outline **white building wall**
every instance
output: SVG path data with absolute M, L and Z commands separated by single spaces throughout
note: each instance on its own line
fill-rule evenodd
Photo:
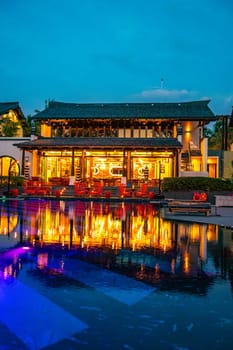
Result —
M 19 162 L 20 170 L 21 173 L 22 169 L 22 150 L 12 144 L 15 144 L 23 142 L 30 141 L 30 137 L 19 138 L 15 137 L 10 138 L 4 137 L 0 137 L 0 157 L 4 156 L 8 156 L 13 158 L 17 160 Z M 26 152 L 25 155 L 28 159 L 29 163 L 31 160 L 31 156 L 29 152 Z

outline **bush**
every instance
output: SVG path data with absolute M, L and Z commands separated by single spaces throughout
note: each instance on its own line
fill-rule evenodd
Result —
M 162 181 L 161 185 L 161 189 L 163 192 L 170 191 L 193 191 L 197 190 L 206 191 L 233 191 L 233 183 L 231 179 L 210 178 L 208 177 L 174 177 L 172 178 L 164 178 Z
M 23 186 L 24 182 L 24 178 L 21 176 L 11 176 L 10 179 L 10 185 L 13 186 L 19 186 L 19 187 Z M 0 179 L 0 187 L 4 187 L 8 185 L 8 176 L 1 176 Z

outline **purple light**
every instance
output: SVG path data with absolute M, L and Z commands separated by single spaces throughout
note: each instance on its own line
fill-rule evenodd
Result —
M 5 252 L 0 255 L 0 260 L 7 259 L 11 258 L 9 259 L 19 258 L 20 254 L 22 254 L 24 250 L 28 250 L 31 248 L 28 246 L 22 246 L 24 247 L 19 247 L 12 249 L 8 250 L 10 251 Z

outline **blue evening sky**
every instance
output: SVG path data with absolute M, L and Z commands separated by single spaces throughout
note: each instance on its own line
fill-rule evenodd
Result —
M 26 116 L 44 108 L 45 100 L 51 99 L 67 102 L 160 102 L 189 101 L 203 99 L 211 99 L 210 107 L 215 114 L 231 114 L 233 99 L 233 2 L 228 0 L 18 0 L 0 0 L 0 102 L 18 101 Z

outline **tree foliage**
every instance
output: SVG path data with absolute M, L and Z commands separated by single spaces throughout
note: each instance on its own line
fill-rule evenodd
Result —
M 10 118 L 8 117 L 4 117 L 0 122 L 1 125 L 2 135 L 8 137 L 13 137 L 17 136 L 17 133 L 19 129 L 20 125 L 19 123 L 14 121 Z
M 209 149 L 212 150 L 221 150 L 222 148 L 223 141 L 222 138 L 224 137 L 223 134 L 223 123 L 222 119 L 220 119 L 215 122 L 213 127 L 212 129 L 208 128 L 206 131 L 206 136 L 208 137 L 208 141 Z M 231 145 L 233 142 L 233 129 L 232 127 L 228 127 L 227 147 L 228 151 L 229 150 Z

